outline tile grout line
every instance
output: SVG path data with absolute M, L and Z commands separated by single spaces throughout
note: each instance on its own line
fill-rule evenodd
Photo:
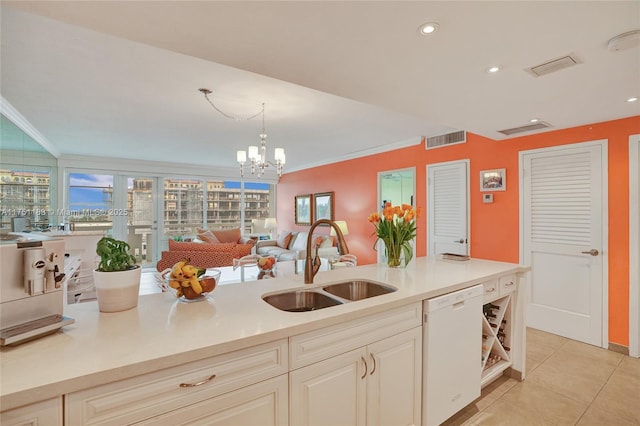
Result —
M 608 384 L 612 377 L 615 373 L 620 367 L 624 358 L 622 357 L 621 357 L 618 362 L 616 366 L 612 371 L 610 375 L 607 378 L 599 390 L 587 407 L 587 408 L 582 414 L 578 420 L 575 424 L 577 425 L 578 424 L 595 401 L 602 392 L 607 384 Z M 606 412 L 606 408 L 602 408 L 605 410 Z

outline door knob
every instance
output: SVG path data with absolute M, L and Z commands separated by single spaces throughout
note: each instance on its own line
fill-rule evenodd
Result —
M 464 239 L 458 239 L 460 240 L 455 240 L 454 243 L 458 243 L 463 244 L 465 242 Z
M 592 256 L 597 256 L 599 255 L 599 251 L 596 249 L 592 249 L 588 251 L 583 251 L 580 253 L 585 254 L 590 254 Z

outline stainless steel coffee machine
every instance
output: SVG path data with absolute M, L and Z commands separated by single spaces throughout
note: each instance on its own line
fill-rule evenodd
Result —
M 75 320 L 63 316 L 64 254 L 65 249 L 64 241 L 33 234 L 16 232 L 3 235 L 0 244 L 0 346 L 18 344 L 56 331 L 67 324 L 71 324 Z

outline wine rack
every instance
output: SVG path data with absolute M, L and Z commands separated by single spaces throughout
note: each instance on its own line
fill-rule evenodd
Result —
M 482 334 L 482 374 L 481 385 L 483 386 L 491 382 L 512 365 L 511 354 L 511 335 L 512 321 L 511 308 L 512 296 L 508 294 L 483 304 Z

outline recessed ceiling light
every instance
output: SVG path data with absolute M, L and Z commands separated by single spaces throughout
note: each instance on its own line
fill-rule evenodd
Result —
M 424 24 L 423 24 L 418 27 L 418 32 L 422 35 L 426 35 L 431 34 L 437 31 L 439 27 L 439 24 L 434 22 L 429 22 Z
M 638 101 L 639 98 L 637 97 L 631 97 L 627 99 L 627 102 L 634 102 Z
M 540 119 L 534 118 L 533 118 L 529 120 L 531 123 L 537 123 L 539 120 Z
M 496 72 L 500 71 L 500 67 L 496 66 L 492 66 L 486 69 L 488 70 L 485 70 L 489 73 L 498 73 Z

